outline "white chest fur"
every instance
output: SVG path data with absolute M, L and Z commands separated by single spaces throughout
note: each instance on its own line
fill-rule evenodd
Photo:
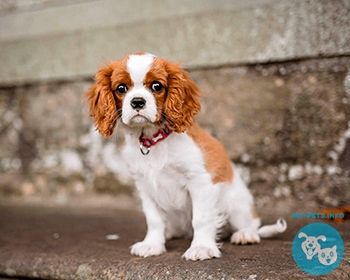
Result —
M 142 155 L 139 149 L 138 139 L 132 136 L 126 138 L 127 143 L 123 153 L 123 158 L 128 166 L 129 173 L 136 182 L 136 186 L 141 195 L 145 193 L 152 198 L 161 209 L 166 212 L 173 210 L 180 210 L 189 206 L 188 184 L 199 174 L 206 176 L 208 175 L 205 169 L 204 162 L 201 152 L 190 137 L 185 134 L 181 134 L 173 133 L 164 141 L 158 143 L 153 147 L 148 155 Z

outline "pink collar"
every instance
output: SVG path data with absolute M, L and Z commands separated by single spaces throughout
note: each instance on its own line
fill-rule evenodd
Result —
M 144 136 L 142 132 L 141 136 L 139 138 L 140 146 L 140 150 L 143 155 L 147 155 L 150 151 L 151 147 L 156 145 L 159 142 L 166 139 L 172 132 L 172 130 L 166 126 L 167 127 L 159 129 L 151 138 L 149 138 Z

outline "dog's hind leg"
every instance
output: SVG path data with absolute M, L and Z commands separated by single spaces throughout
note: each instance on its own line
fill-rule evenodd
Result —
M 258 243 L 260 242 L 260 237 L 257 230 L 260 224 L 260 219 L 254 219 L 248 227 L 242 228 L 233 233 L 231 237 L 230 242 L 234 244 L 243 244 L 241 245 Z
M 246 185 L 242 179 L 237 171 L 236 171 L 234 175 L 234 179 L 231 185 L 223 186 L 222 200 L 223 212 L 227 215 L 227 220 L 232 230 L 235 231 L 231 237 L 231 243 L 240 244 L 245 244 L 260 243 L 260 237 L 258 233 L 258 229 L 260 226 L 260 219 L 255 212 L 253 205 L 253 198 Z
M 233 230 L 237 230 L 231 236 L 230 242 L 234 244 L 243 244 L 241 245 L 259 243 L 260 241 L 260 237 L 258 233 L 258 230 L 261 224 L 260 218 L 258 216 L 257 217 L 253 209 L 240 209 L 240 211 L 234 211 L 229 218 L 229 223 Z
M 254 209 L 254 204 L 253 197 L 237 171 L 235 173 L 233 182 L 228 186 L 224 186 L 222 189 L 221 202 L 222 211 L 226 214 L 228 222 L 234 232 L 231 237 L 231 243 L 238 244 L 248 244 L 259 243 L 261 238 L 266 238 L 271 237 L 286 230 L 287 224 L 284 219 L 280 218 L 275 224 L 260 227 L 261 221 Z

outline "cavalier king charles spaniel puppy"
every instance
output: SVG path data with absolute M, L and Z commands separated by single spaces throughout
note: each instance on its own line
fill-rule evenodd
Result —
M 177 64 L 148 53 L 133 53 L 100 69 L 95 76 L 95 83 L 84 96 L 89 103 L 89 112 L 100 134 L 105 137 L 111 136 L 116 125 L 121 126 L 125 135 L 125 144 L 122 151 L 122 157 L 134 181 L 142 202 L 142 207 L 147 223 L 147 232 L 144 240 L 131 246 L 131 254 L 143 257 L 156 256 L 166 252 L 165 244 L 167 239 L 186 236 L 192 237 L 191 245 L 183 255 L 185 260 L 202 260 L 221 257 L 217 240 L 218 234 L 224 225 L 228 225 L 232 234 L 230 241 L 235 244 L 259 243 L 261 237 L 269 237 L 284 231 L 287 225 L 284 219 L 277 220 L 276 224 L 260 227 L 261 222 L 254 209 L 253 198 L 245 184 L 231 162 L 222 144 L 207 133 L 197 124 L 194 117 L 200 110 L 200 91 L 188 74 Z

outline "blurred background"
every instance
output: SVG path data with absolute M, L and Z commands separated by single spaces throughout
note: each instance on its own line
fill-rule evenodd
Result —
M 1 0 L 0 8 L 0 201 L 63 204 L 91 201 L 97 205 L 116 204 L 121 207 L 133 205 L 131 181 L 123 176 L 123 162 L 119 159 L 118 142 L 122 136 L 117 135 L 105 140 L 95 131 L 82 98 L 87 89 L 92 85 L 95 71 L 107 62 L 119 59 L 130 52 L 144 51 L 182 63 L 203 92 L 203 109 L 197 119 L 202 126 L 224 144 L 232 160 L 236 162 L 255 196 L 258 207 L 283 212 L 312 210 L 350 205 L 350 1 L 292 0 L 204 0 L 153 1 L 133 0 L 127 1 L 107 0 Z

